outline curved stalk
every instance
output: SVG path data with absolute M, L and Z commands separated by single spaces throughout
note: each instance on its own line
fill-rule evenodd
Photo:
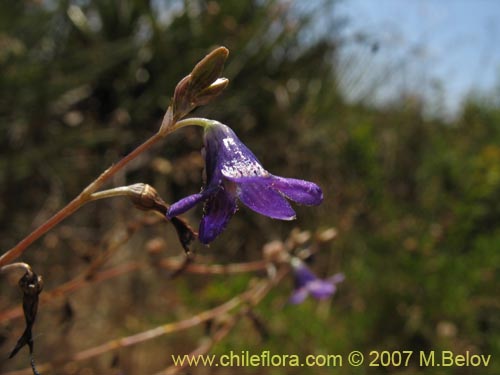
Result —
M 93 200 L 92 195 L 105 183 L 128 163 L 142 153 L 149 149 L 160 140 L 165 137 L 157 133 L 151 137 L 118 162 L 107 169 L 95 180 L 90 184 L 74 199 L 23 239 L 16 245 L 0 256 L 0 267 L 4 266 L 12 261 L 22 255 L 25 250 L 35 241 L 54 227 L 59 223 L 71 215 L 85 204 Z

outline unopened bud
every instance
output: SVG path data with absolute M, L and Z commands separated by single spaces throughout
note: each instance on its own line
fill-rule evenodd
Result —
M 186 115 L 198 106 L 207 104 L 224 90 L 229 82 L 227 78 L 220 78 L 224 65 L 229 53 L 228 49 L 224 47 L 219 47 L 203 58 L 194 68 L 191 73 L 182 79 L 177 85 L 174 92 L 172 108 L 173 108 L 173 119 L 178 120 Z
M 226 78 L 219 78 L 209 86 L 200 92 L 196 97 L 194 101 L 195 105 L 199 106 L 207 104 L 220 94 L 227 86 L 230 81 Z
M 191 87 L 194 92 L 198 92 L 206 88 L 219 78 L 223 70 L 225 62 L 229 54 L 229 50 L 224 47 L 218 47 L 206 56 L 196 65 L 191 73 Z
M 181 80 L 177 85 L 174 92 L 173 103 L 173 112 L 176 119 L 182 118 L 186 114 L 190 112 L 194 108 L 194 104 L 192 99 L 192 93 L 190 89 L 191 75 L 188 75 Z

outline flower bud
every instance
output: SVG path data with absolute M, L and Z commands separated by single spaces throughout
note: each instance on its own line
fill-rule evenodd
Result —
M 194 106 L 192 99 L 192 94 L 190 89 L 191 75 L 188 75 L 181 80 L 177 85 L 174 92 L 173 103 L 173 112 L 175 115 L 176 119 L 181 118 L 192 110 Z
M 219 78 L 223 70 L 225 61 L 227 59 L 229 52 L 226 47 L 219 47 L 203 58 L 194 68 L 191 73 L 182 79 L 175 88 L 172 107 L 173 109 L 173 119 L 178 120 L 186 115 L 198 106 L 207 104 L 224 90 L 228 83 L 227 78 Z
M 228 49 L 224 47 L 219 47 L 206 56 L 196 65 L 191 73 L 191 89 L 196 93 L 206 88 L 219 78 L 223 70 L 225 62 L 229 53 Z
M 227 86 L 230 81 L 226 78 L 219 78 L 209 86 L 200 92 L 195 98 L 194 103 L 198 106 L 207 104 L 220 94 Z

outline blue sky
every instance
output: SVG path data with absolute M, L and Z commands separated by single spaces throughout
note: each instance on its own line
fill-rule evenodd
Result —
M 435 104 L 438 86 L 441 97 L 444 113 L 455 113 L 466 95 L 474 91 L 484 92 L 500 86 L 500 1 L 496 0 L 341 0 L 335 11 L 340 15 L 348 17 L 349 22 L 344 34 L 347 39 L 363 32 L 371 42 L 377 43 L 379 48 L 376 53 L 361 43 L 352 43 L 352 47 L 345 48 L 345 55 L 363 56 L 365 70 L 385 77 L 377 82 L 382 85 L 377 95 L 381 98 L 387 98 L 403 88 L 425 95 L 430 102 Z M 366 82 L 373 78 L 365 73 L 361 81 Z M 351 90 L 363 92 L 363 88 L 351 86 Z M 392 68 L 387 71 L 388 63 Z

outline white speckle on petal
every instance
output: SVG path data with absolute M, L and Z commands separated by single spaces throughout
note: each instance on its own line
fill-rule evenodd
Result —
M 222 167 L 222 174 L 228 177 L 238 178 L 241 177 L 266 177 L 270 175 L 255 158 L 249 156 L 239 147 L 239 143 L 235 141 L 233 137 L 227 137 L 222 139 L 222 142 L 228 154 L 231 154 L 231 159 L 225 161 Z

